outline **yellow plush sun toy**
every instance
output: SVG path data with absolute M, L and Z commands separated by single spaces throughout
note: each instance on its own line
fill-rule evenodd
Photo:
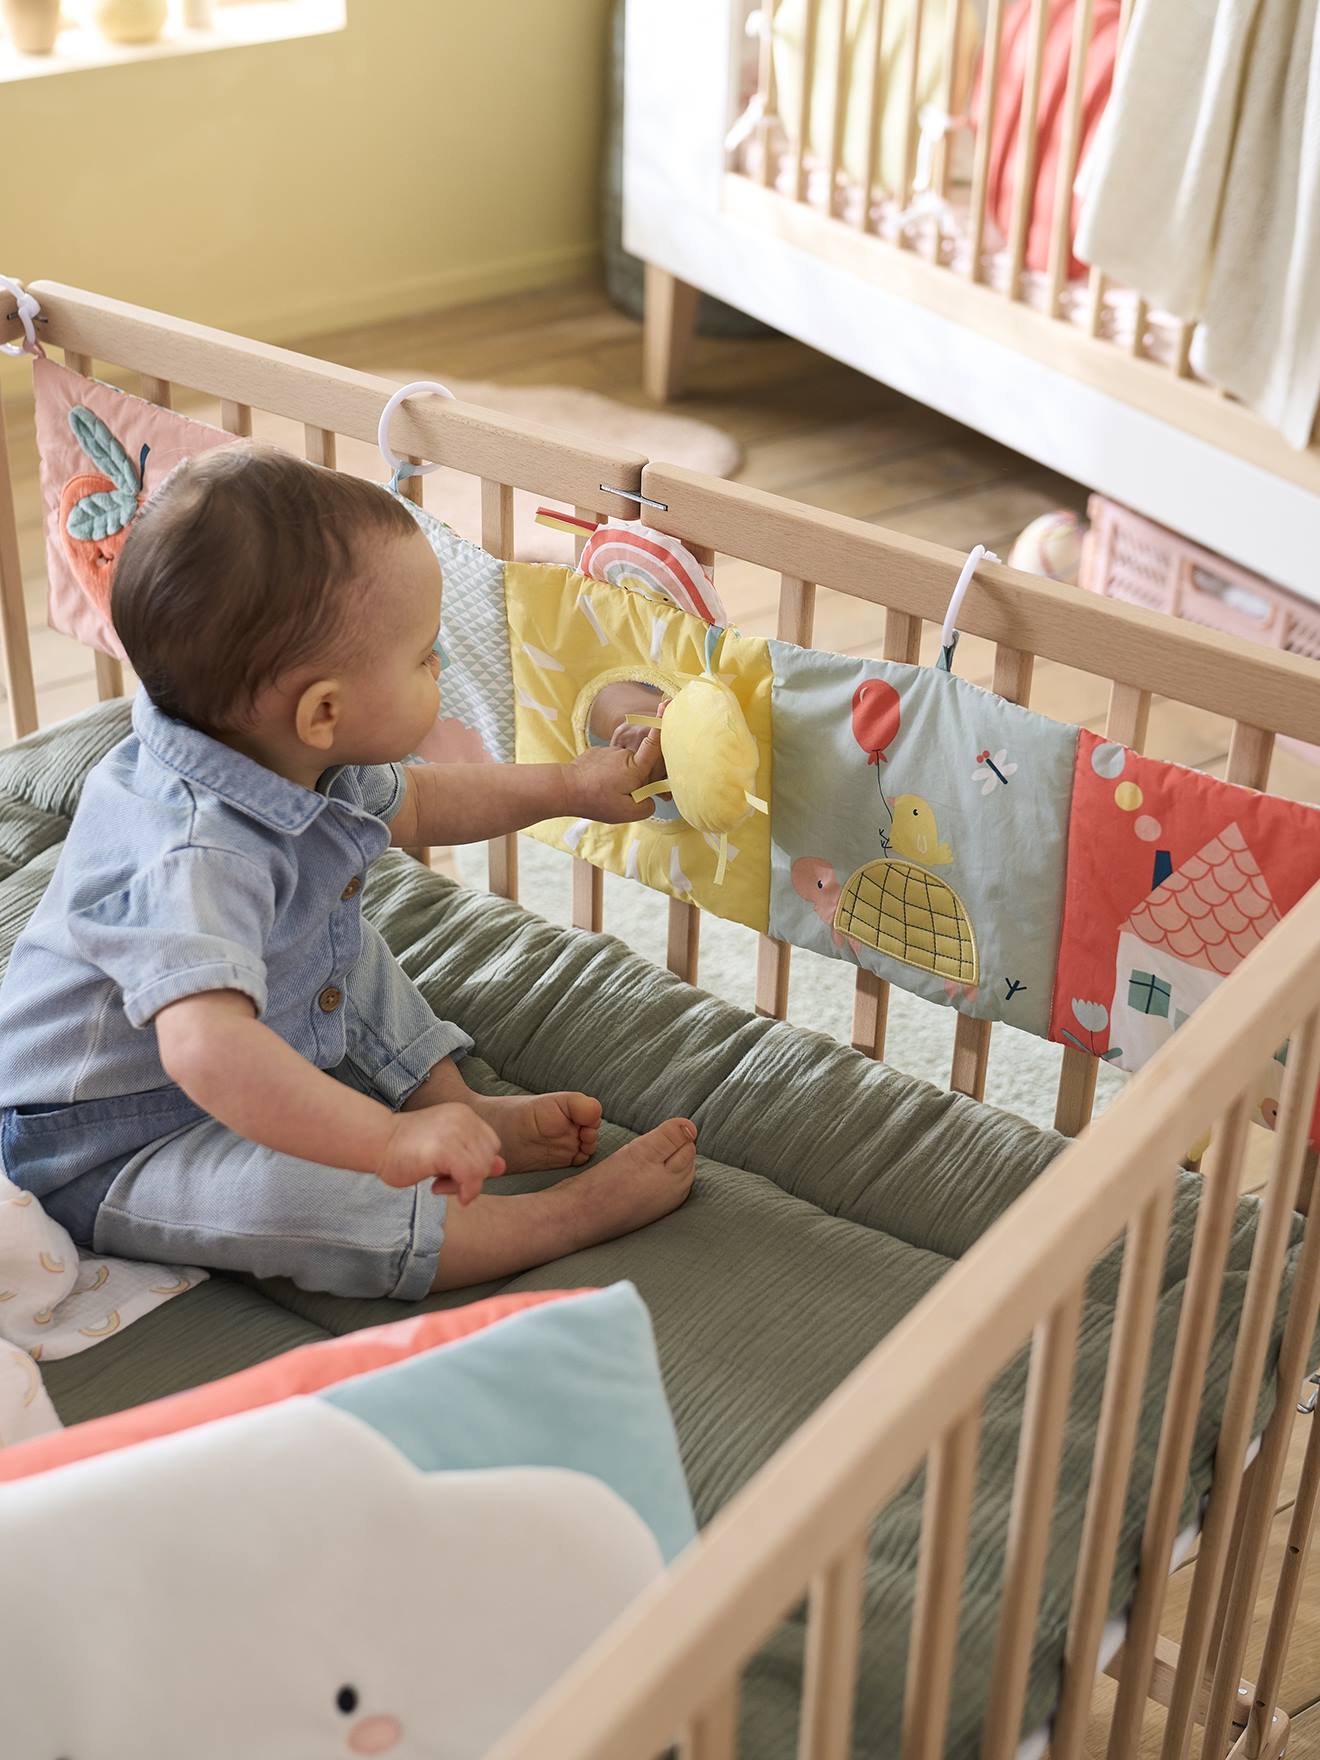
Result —
M 670 793 L 683 820 L 697 831 L 720 838 L 715 884 L 723 884 L 728 858 L 728 835 L 754 811 L 768 813 L 768 805 L 753 792 L 759 765 L 759 751 L 734 690 L 715 674 L 715 658 L 724 630 L 712 629 L 706 638 L 705 671 L 692 679 L 666 704 L 662 716 L 628 716 L 633 724 L 659 726 L 666 778 L 635 791 L 635 800 Z

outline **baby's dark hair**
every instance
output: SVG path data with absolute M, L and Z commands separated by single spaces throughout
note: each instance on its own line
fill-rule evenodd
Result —
M 175 468 L 133 522 L 116 568 L 111 597 L 111 620 L 139 679 L 160 710 L 209 734 L 237 731 L 248 720 L 260 692 L 275 680 L 370 626 L 344 588 L 362 577 L 373 539 L 419 531 L 407 508 L 378 485 L 318 466 L 272 447 L 243 443 L 210 451 Z

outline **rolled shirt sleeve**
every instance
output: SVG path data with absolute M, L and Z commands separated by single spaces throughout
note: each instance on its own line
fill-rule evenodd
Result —
M 125 1014 L 132 1027 L 143 1028 L 167 1005 L 204 992 L 229 989 L 248 995 L 260 1015 L 266 1007 L 267 985 L 264 951 L 277 915 L 273 876 L 249 857 L 213 848 L 194 847 L 174 850 L 135 876 L 127 887 L 68 917 L 69 932 L 79 953 L 121 988 Z
M 407 785 L 404 765 L 398 763 L 350 767 L 352 783 L 364 811 L 387 823 L 396 816 L 404 800 Z

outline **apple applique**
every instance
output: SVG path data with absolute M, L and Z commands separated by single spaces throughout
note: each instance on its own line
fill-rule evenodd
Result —
M 64 549 L 78 584 L 96 611 L 109 622 L 111 586 L 117 561 L 131 523 L 145 499 L 144 478 L 149 446 L 143 445 L 137 468 L 102 419 L 80 404 L 69 411 L 69 425 L 82 451 L 98 469 L 77 475 L 66 484 L 60 496 L 58 519 Z

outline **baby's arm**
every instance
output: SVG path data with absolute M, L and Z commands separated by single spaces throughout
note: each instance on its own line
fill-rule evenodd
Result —
M 164 1008 L 154 1017 L 161 1059 L 168 1074 L 206 1112 L 242 1137 L 276 1151 L 329 1166 L 373 1174 L 390 1186 L 407 1187 L 431 1178 L 435 1190 L 456 1193 L 463 1204 L 478 1195 L 483 1181 L 505 1171 L 495 1131 L 465 1105 L 448 1103 L 399 1114 L 320 1071 L 256 1018 L 252 1001 L 237 991 L 212 991 L 192 996 Z
M 651 801 L 635 803 L 631 793 L 647 781 L 660 755 L 658 730 L 653 730 L 636 752 L 606 748 L 589 748 L 567 764 L 419 765 L 405 769 L 406 797 L 391 822 L 391 843 L 402 848 L 480 842 L 555 817 L 586 818 L 608 823 L 632 822 L 651 816 Z

